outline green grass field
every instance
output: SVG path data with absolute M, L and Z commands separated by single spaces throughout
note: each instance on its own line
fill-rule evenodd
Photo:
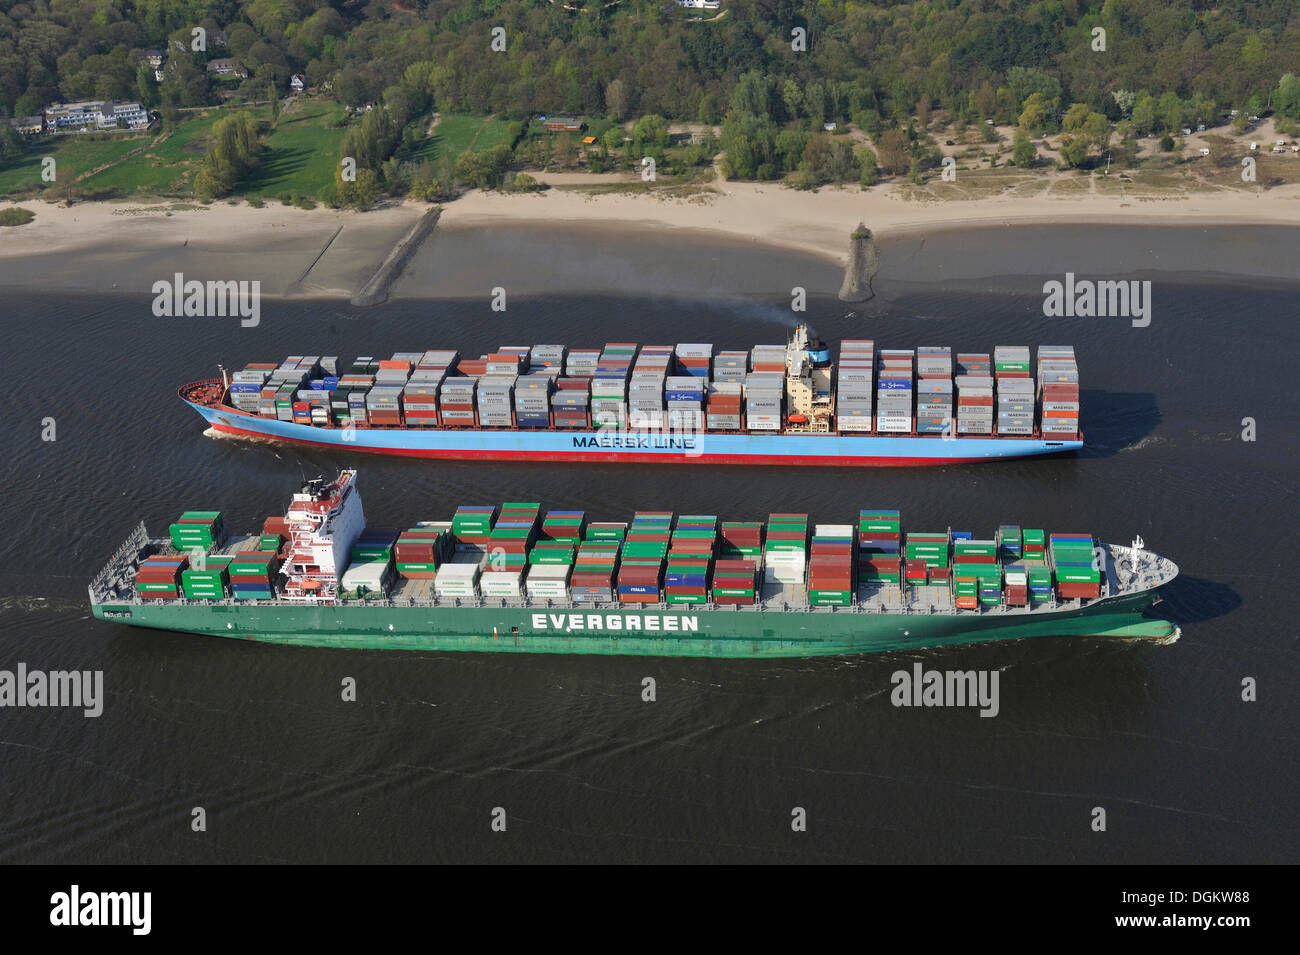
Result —
M 69 135 L 41 142 L 37 149 L 0 165 L 0 194 L 23 195 L 42 189 L 59 188 L 71 184 L 82 174 L 107 163 L 115 162 L 133 150 L 148 144 L 150 136 L 116 136 L 110 140 L 94 141 Z M 51 155 L 56 161 L 55 171 L 57 178 L 54 183 L 44 183 L 41 178 L 43 159 Z
M 264 138 L 265 149 L 259 166 L 233 192 L 236 197 L 274 197 L 284 193 L 317 196 L 323 187 L 333 183 L 335 169 L 340 160 L 340 148 L 345 128 L 331 125 L 345 114 L 342 107 L 330 101 L 313 100 L 305 102 L 280 120 L 274 131 Z
M 130 196 L 166 195 L 191 197 L 193 178 L 201 163 L 213 125 L 225 112 L 216 108 L 204 111 L 181 123 L 169 138 L 139 154 L 88 178 L 78 185 L 97 190 L 109 189 Z
M 0 165 L 0 194 L 24 195 L 41 188 L 41 159 L 49 154 L 57 160 L 57 186 L 68 185 L 85 173 L 104 165 L 110 166 L 76 183 L 77 188 L 137 197 L 155 196 L 192 197 L 194 177 L 201 165 L 215 122 L 230 111 L 214 107 L 191 114 L 161 143 L 150 145 L 157 135 L 122 137 L 100 142 L 68 137 L 43 142 L 34 151 Z M 332 183 L 345 128 L 334 124 L 345 114 L 340 105 L 326 100 L 308 100 L 294 105 L 272 130 L 264 131 L 264 149 L 259 166 L 232 192 L 232 198 L 272 198 L 285 194 L 318 197 L 322 188 Z M 400 159 L 418 162 L 446 155 L 453 161 L 469 148 L 478 153 L 510 140 L 509 123 L 489 116 L 445 115 L 433 135 L 420 140 L 412 151 L 400 150 Z M 269 122 L 269 109 L 256 107 L 257 119 Z
M 509 122 L 489 116 L 444 114 L 431 135 L 421 140 L 409 154 L 404 151 L 398 157 L 418 163 L 426 159 L 436 163 L 444 154 L 453 162 L 466 151 L 481 152 L 486 151 L 499 144 L 510 144 Z

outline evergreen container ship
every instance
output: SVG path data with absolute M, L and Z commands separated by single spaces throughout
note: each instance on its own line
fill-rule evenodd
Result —
M 1179 570 L 1171 561 L 1146 550 L 1140 537 L 1129 547 L 1100 543 L 1089 534 L 1052 533 L 1005 524 L 988 540 L 960 531 L 903 531 L 898 510 L 862 508 L 855 524 L 816 524 L 800 513 L 771 514 L 766 521 L 720 521 L 717 516 L 638 511 L 630 523 L 594 522 L 582 511 L 547 511 L 530 502 L 462 506 L 449 521 L 422 521 L 403 531 L 367 527 L 353 470 L 344 470 L 334 481 L 312 480 L 295 494 L 285 515 L 267 518 L 260 534 L 230 538 L 217 511 L 187 511 L 158 539 L 139 525 L 88 587 L 94 617 L 136 626 L 282 644 L 348 648 L 720 657 L 802 657 L 852 654 L 1042 636 L 1086 636 L 1172 641 L 1180 631 L 1152 611 Z
M 942 465 L 1066 452 L 1080 449 L 1078 366 L 1071 346 L 1039 346 L 1036 365 L 1027 346 L 998 346 L 993 353 L 956 353 L 946 346 L 878 350 L 872 340 L 843 340 L 837 361 L 805 326 L 799 326 L 785 345 L 758 345 L 747 351 L 730 351 L 705 344 L 650 346 L 619 342 L 589 349 L 550 345 L 506 347 L 472 360 L 453 350 L 398 353 L 388 360 L 363 355 L 344 368 L 336 357 L 299 355 L 277 362 L 252 363 L 232 375 L 188 383 L 177 392 L 220 435 L 432 459 L 839 466 Z

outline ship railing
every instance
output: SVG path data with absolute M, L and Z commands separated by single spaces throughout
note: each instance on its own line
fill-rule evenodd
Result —
M 113 599 L 114 593 L 126 585 L 131 584 L 131 570 L 134 566 L 140 553 L 149 542 L 148 533 L 142 520 L 113 554 L 105 565 L 91 581 L 88 590 L 92 603 L 101 602 L 106 599 Z

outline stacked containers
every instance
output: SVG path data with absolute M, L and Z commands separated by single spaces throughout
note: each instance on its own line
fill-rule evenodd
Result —
M 613 599 L 615 571 L 623 541 L 627 531 L 626 524 L 593 523 L 588 525 L 584 539 L 577 551 L 573 572 L 571 576 L 571 593 L 573 601 L 609 601 Z
M 434 581 L 435 596 L 440 599 L 472 599 L 478 596 L 478 585 L 482 570 L 483 556 L 467 552 L 456 554 L 451 561 L 438 568 Z
M 680 344 L 676 346 L 675 352 L 678 374 L 708 380 L 713 350 L 712 344 Z
M 371 426 L 400 427 L 402 423 L 401 412 L 401 401 L 405 382 L 399 385 L 376 384 L 365 396 L 365 405 L 367 422 Z
M 569 377 L 593 377 L 600 362 L 601 352 L 597 349 L 579 348 L 570 348 L 564 363 L 564 374 Z
M 395 530 L 368 527 L 364 529 L 352 543 L 349 550 L 349 562 L 380 560 L 391 561 L 393 557 L 393 550 L 399 535 Z
M 706 422 L 709 431 L 739 431 L 742 427 L 742 404 L 744 388 L 743 381 L 724 381 L 707 384 Z
M 489 542 L 493 523 L 498 509 L 490 505 L 462 505 L 457 508 L 453 515 L 452 524 L 452 532 L 458 552 L 476 548 L 481 551 L 485 551 Z
M 1045 538 L 1044 531 L 1040 529 L 1027 529 L 1022 531 L 1022 541 L 1023 557 L 1027 560 L 1034 560 L 1041 561 L 1045 559 Z
M 632 369 L 628 392 L 628 427 L 632 429 L 661 430 L 664 425 L 664 402 L 665 380 L 669 373 L 672 360 L 672 351 L 670 346 L 644 346 L 641 350 Z
M 1016 525 L 1001 525 L 997 531 L 998 558 L 1005 563 L 1018 563 L 1024 555 L 1024 538 L 1020 527 Z
M 232 596 L 237 599 L 246 600 L 269 600 L 274 598 L 274 578 L 279 568 L 280 562 L 279 555 L 274 551 L 244 551 L 234 555 L 228 565 L 228 571 Z
M 864 508 L 860 510 L 858 526 L 859 577 L 862 582 L 899 584 L 901 580 L 901 514 L 895 509 Z
M 749 431 L 771 432 L 781 430 L 782 403 L 784 394 L 784 378 L 783 373 L 772 371 L 756 371 L 746 375 L 745 388 L 745 424 Z M 756 346 L 756 353 L 761 346 Z
M 142 599 L 175 599 L 181 595 L 181 575 L 188 565 L 188 558 L 184 556 L 169 556 L 159 555 L 146 558 L 139 566 L 135 575 L 134 582 L 137 595 Z
M 444 427 L 474 427 L 477 421 L 475 410 L 475 394 L 477 386 L 477 379 L 472 377 L 450 377 L 443 380 L 439 390 L 439 416 Z
M 556 381 L 556 390 L 551 396 L 551 409 L 554 426 L 563 429 L 584 429 L 590 425 L 590 383 L 587 379 L 573 378 L 561 378 Z
M 1076 439 L 1079 428 L 1079 381 L 1073 346 L 1040 346 L 1038 350 L 1038 378 L 1042 436 L 1046 438 L 1067 439 Z
M 671 537 L 672 512 L 636 512 L 624 542 L 617 577 L 619 603 L 657 603 L 661 601 L 665 562 Z
M 714 562 L 711 595 L 714 603 L 728 605 L 753 605 L 756 601 L 757 564 L 755 560 L 743 559 L 719 559 Z
M 384 597 L 389 591 L 393 583 L 394 565 L 391 557 L 380 557 L 353 559 L 339 580 L 339 591 L 342 598 L 354 600 L 379 599 Z
M 592 422 L 594 426 L 621 430 L 626 429 L 628 422 L 628 376 L 630 372 L 630 365 L 624 361 L 600 366 L 591 381 L 591 406 Z
M 723 522 L 721 528 L 712 584 L 712 597 L 716 604 L 755 604 L 757 595 L 757 574 L 763 556 L 762 525 L 756 522 Z
M 908 433 L 914 430 L 914 403 L 913 352 L 909 350 L 882 350 L 880 354 L 881 366 L 877 382 L 876 413 L 876 431 L 883 433 Z
M 1018 525 L 1002 525 L 997 530 L 998 557 L 1003 566 L 1004 600 L 1008 606 L 1025 606 L 1028 601 L 1028 576 L 1027 567 L 1022 561 L 1026 556 L 1024 544 L 1024 534 Z
M 918 434 L 953 434 L 953 405 L 952 354 L 949 346 L 917 347 L 917 391 L 916 430 Z
M 817 525 L 814 529 L 808 563 L 808 599 L 811 606 L 848 606 L 852 604 L 856 588 L 854 568 L 854 538 L 852 525 Z
M 204 559 L 202 567 L 191 567 L 181 572 L 181 584 L 184 595 L 187 599 L 199 599 L 220 600 L 226 596 L 229 583 L 228 567 L 233 557 L 226 555 L 210 555 Z
M 408 427 L 432 427 L 438 425 L 438 391 L 445 375 L 445 369 L 417 365 L 404 387 L 402 400 L 404 421 Z
M 836 429 L 841 432 L 871 432 L 873 425 L 874 387 L 875 364 L 874 340 L 842 340 L 840 350 L 840 360 L 836 369 Z
M 713 361 L 713 367 L 712 380 L 716 383 L 736 383 L 743 384 L 749 369 L 749 353 L 744 351 L 720 351 Z
M 945 579 L 949 560 L 949 537 L 948 533 L 920 532 L 908 532 L 905 541 L 904 570 L 907 581 L 914 584 L 920 584 Z M 942 570 L 943 574 L 933 574 L 937 570 Z
M 502 352 L 488 358 L 499 359 L 495 362 L 488 360 L 488 374 L 478 379 L 477 390 L 478 427 L 512 427 L 514 423 L 512 412 L 512 395 L 516 381 L 516 376 L 509 374 L 492 373 L 493 366 L 502 367 L 508 363 L 501 360 Z
M 668 376 L 665 380 L 665 391 L 667 428 L 674 431 L 696 433 L 702 430 L 704 425 L 704 404 L 707 381 L 701 377 L 686 375 Z
M 441 526 L 433 524 L 423 524 L 400 533 L 393 548 L 397 575 L 407 579 L 434 579 L 446 544 L 446 536 Z
M 564 563 L 529 563 L 525 584 L 527 596 L 531 601 L 564 603 L 569 599 L 569 580 L 575 566 L 571 561 Z
M 500 514 L 489 535 L 486 567 L 480 578 L 482 596 L 520 599 L 523 591 L 523 572 L 527 565 L 527 555 L 536 537 L 540 519 L 540 504 L 532 502 L 507 502 L 501 506 Z
M 230 400 L 234 407 L 250 413 L 259 413 L 262 406 L 261 392 L 269 379 L 271 372 L 278 366 L 262 364 L 251 364 L 233 374 L 229 388 Z
M 1051 564 L 1055 577 L 1058 596 L 1062 599 L 1095 598 L 1100 594 L 1100 570 L 1093 540 L 1090 535 L 1054 533 L 1048 536 Z
M 683 515 L 678 520 L 671 539 L 664 582 L 665 600 L 671 604 L 703 604 L 708 602 L 708 585 L 710 572 L 716 552 L 718 522 L 715 515 Z
M 1002 579 L 997 559 L 998 546 L 996 540 L 983 540 L 954 538 L 954 564 L 953 571 L 957 598 L 970 597 L 970 582 L 975 582 L 974 590 L 978 604 L 1000 604 Z M 959 599 L 957 605 L 959 609 L 971 609 L 970 604 Z
M 1004 601 L 1009 606 L 1025 606 L 1028 601 L 1028 577 L 1026 567 L 1022 564 L 1011 564 L 1003 566 L 1004 590 Z
M 787 592 L 787 596 L 803 599 L 806 594 L 808 531 L 808 514 L 770 514 L 764 536 L 763 567 L 765 585 L 774 585 Z
M 223 522 L 219 511 L 185 511 L 169 528 L 169 534 L 172 545 L 179 551 L 191 551 L 197 549 L 206 552 L 221 544 L 224 538 Z
M 523 428 L 544 428 L 550 426 L 551 392 L 554 386 L 554 378 L 550 374 L 540 373 L 531 373 L 517 377 L 514 387 L 515 426 Z
M 564 370 L 565 345 L 534 345 L 529 351 L 528 367 L 531 372 L 538 372 L 550 374 L 554 377 L 559 377 Z
M 356 426 L 368 424 L 367 399 L 373 384 L 373 376 L 365 374 L 344 375 L 340 380 L 340 388 L 331 402 L 341 423 L 350 423 Z M 346 407 L 346 421 L 342 420 L 344 403 Z
M 1034 384 L 1031 374 L 1030 349 L 1024 346 L 996 346 L 994 352 L 994 372 L 997 391 L 997 434 L 1008 436 L 1031 436 L 1034 428 Z
M 1044 531 L 1040 529 L 1024 529 L 1023 536 L 1024 564 L 1026 568 L 1028 587 L 1028 596 L 1031 601 L 1039 602 L 1050 600 L 1052 595 L 1052 575 L 1050 567 L 1046 564 L 1045 541 Z
M 983 354 L 958 354 L 958 374 L 955 380 L 957 391 L 957 434 L 992 434 L 994 419 L 994 381 L 989 372 L 988 356 Z

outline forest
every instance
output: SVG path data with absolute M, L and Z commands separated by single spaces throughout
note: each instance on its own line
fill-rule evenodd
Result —
M 765 179 L 801 170 L 810 182 L 863 178 L 937 161 L 917 145 L 914 122 L 942 109 L 953 122 L 1014 124 L 1026 131 L 1067 131 L 1080 163 L 1121 119 L 1136 133 L 1164 133 L 1229 112 L 1300 115 L 1293 75 L 1300 63 L 1300 5 L 1290 0 L 920 0 L 909 2 L 724 0 L 725 17 L 707 23 L 665 0 L 390 0 L 40 0 L 0 0 L 0 113 L 16 117 L 39 112 L 48 102 L 95 98 L 139 99 L 171 122 L 186 108 L 283 96 L 290 75 L 304 73 L 313 87 L 344 106 L 382 105 L 389 117 L 351 141 L 380 187 L 405 123 L 433 109 L 521 121 L 540 113 L 570 113 L 614 123 L 648 117 L 722 125 L 728 175 Z M 879 148 L 868 157 L 820 134 L 823 125 L 851 123 L 870 133 Z M 215 77 L 205 67 L 216 56 L 241 64 L 247 77 Z M 161 83 L 141 58 L 149 47 L 169 51 Z M 205 49 L 194 50 L 195 26 L 204 30 Z

